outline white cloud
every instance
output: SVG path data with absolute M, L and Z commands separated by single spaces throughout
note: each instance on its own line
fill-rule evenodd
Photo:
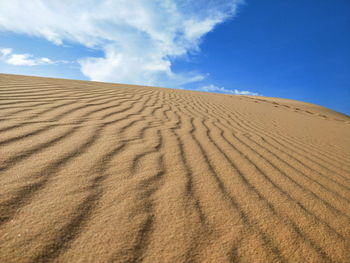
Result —
M 45 38 L 58 45 L 68 41 L 76 42 L 88 47 L 104 51 L 104 56 L 97 58 L 83 58 L 79 60 L 82 73 L 94 80 L 153 85 L 160 85 L 173 87 L 203 79 L 206 75 L 196 72 L 174 72 L 172 68 L 172 60 L 177 57 L 185 56 L 191 52 L 199 51 L 200 40 L 217 25 L 235 14 L 236 9 L 241 0 L 199 0 L 195 1 L 179 0 L 61 0 L 33 0 L 29 1 L 15 0 L 1 0 L 0 5 L 0 30 L 6 30 Z
M 0 60 L 1 60 L 8 64 L 16 66 L 33 66 L 45 64 L 52 64 L 56 62 L 48 58 L 44 57 L 40 58 L 37 58 L 30 54 L 14 54 L 11 48 L 0 48 Z
M 12 53 L 12 49 L 10 48 L 0 48 L 0 53 L 1 57 L 5 57 Z
M 210 84 L 212 85 L 203 86 L 197 89 L 201 91 L 214 92 L 223 93 L 241 95 L 253 95 L 258 96 L 259 94 L 254 92 L 242 90 L 232 89 L 234 90 L 223 88 L 225 87 L 220 87 Z

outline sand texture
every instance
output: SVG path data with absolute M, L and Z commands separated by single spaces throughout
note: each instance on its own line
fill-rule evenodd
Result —
M 45 262 L 260 262 L 349 262 L 350 211 L 350 117 L 319 106 L 296 101 L 263 97 L 226 95 L 180 90 L 0 74 L 0 263 Z

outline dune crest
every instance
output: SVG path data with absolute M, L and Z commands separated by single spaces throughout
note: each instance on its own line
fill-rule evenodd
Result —
M 350 117 L 316 105 L 289 100 L 248 96 L 237 96 L 139 86 L 0 74 L 0 262 L 248 262 L 345 262 L 349 259 L 350 215 Z

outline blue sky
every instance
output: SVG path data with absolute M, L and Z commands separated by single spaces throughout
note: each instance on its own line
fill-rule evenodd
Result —
M 0 4 L 0 72 L 8 73 L 104 81 L 172 87 L 235 94 L 257 94 L 265 96 L 288 98 L 319 104 L 350 115 L 350 0 L 287 0 L 281 1 L 263 0 L 247 0 L 177 1 L 165 0 L 161 1 L 89 0 L 67 0 L 37 1 L 3 0 Z

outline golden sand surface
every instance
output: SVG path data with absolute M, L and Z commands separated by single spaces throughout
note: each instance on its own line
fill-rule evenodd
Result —
M 322 107 L 297 101 L 264 97 L 242 96 L 95 82 L 20 76 L 0 74 L 0 263 L 43 262 L 243 262 L 349 262 L 350 212 L 350 117 Z

